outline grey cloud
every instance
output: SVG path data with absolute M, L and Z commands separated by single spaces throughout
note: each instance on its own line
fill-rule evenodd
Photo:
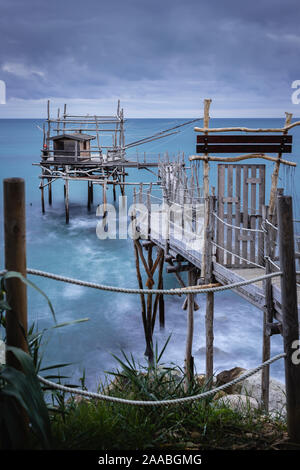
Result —
M 199 92 L 242 96 L 244 90 L 247 97 L 253 93 L 260 97 L 278 97 L 284 89 L 288 97 L 290 81 L 297 79 L 300 42 L 298 30 L 299 10 L 298 1 L 262 0 L 253 4 L 236 0 L 219 1 L 173 0 L 158 1 L 128 0 L 110 2 L 99 0 L 73 1 L 9 0 L 2 0 L 0 8 L 0 78 L 6 81 L 13 97 L 27 99 L 37 99 L 49 96 L 72 98 L 95 98 L 121 93 L 131 99 L 146 97 L 163 98 L 163 93 L 181 96 L 184 89 L 187 96 L 197 90 L 197 86 L 186 87 L 189 82 L 200 81 L 202 87 Z

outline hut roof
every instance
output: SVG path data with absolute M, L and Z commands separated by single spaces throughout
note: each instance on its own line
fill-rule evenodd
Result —
M 51 137 L 50 140 L 70 139 L 72 140 L 83 141 L 92 140 L 96 138 L 96 137 L 91 135 L 80 133 L 74 133 L 70 134 L 61 134 Z

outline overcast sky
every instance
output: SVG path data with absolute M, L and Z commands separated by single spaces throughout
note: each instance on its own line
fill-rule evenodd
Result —
M 68 103 L 69 109 L 76 112 L 104 114 L 115 110 L 117 99 L 120 98 L 126 117 L 197 117 L 202 115 L 203 98 L 213 98 L 211 114 L 216 117 L 269 117 L 281 117 L 285 111 L 293 112 L 295 116 L 300 116 L 300 104 L 291 104 L 292 82 L 300 78 L 300 0 L 260 0 L 256 2 L 237 0 L 58 0 L 0 0 L 0 79 L 6 83 L 6 104 L 0 104 L 0 117 L 44 117 L 46 101 L 49 97 L 55 107 Z

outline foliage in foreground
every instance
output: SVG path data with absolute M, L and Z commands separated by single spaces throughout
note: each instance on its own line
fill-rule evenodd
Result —
M 37 373 L 34 360 L 31 355 L 18 348 L 9 346 L 5 349 L 13 354 L 20 367 L 19 370 L 7 364 L 0 364 L 0 449 L 13 449 L 28 448 L 30 445 L 29 433 L 34 433 L 39 442 L 40 447 L 46 449 L 50 448 L 51 433 L 49 416 L 42 391 L 37 377 Z M 18 278 L 23 282 L 34 287 L 45 296 L 53 313 L 52 305 L 47 297 L 43 292 L 19 273 L 13 272 L 8 272 L 0 279 L 0 327 L 6 329 L 6 317 L 4 312 L 11 310 L 6 298 L 6 280 L 12 278 Z
M 247 411 L 242 414 L 231 410 L 225 406 L 220 407 L 213 398 L 194 402 L 183 405 L 156 407 L 135 406 L 94 400 L 77 399 L 69 399 L 65 415 L 52 415 L 53 446 L 57 449 L 120 450 L 143 449 L 266 449 L 289 448 L 285 426 L 281 421 L 272 421 L 258 411 Z M 194 380 L 186 395 L 183 389 L 183 373 L 178 367 L 159 366 L 156 360 L 153 367 L 143 367 L 135 363 L 134 357 L 130 359 L 123 353 L 122 359 L 116 358 L 121 366 L 121 370 L 114 373 L 115 379 L 107 388 L 100 387 L 101 392 L 115 396 L 136 400 L 160 400 L 201 393 L 208 385 Z
M 19 365 L 19 370 L 7 364 L 0 364 L 0 449 L 28 449 L 33 447 L 41 449 L 48 449 L 52 448 L 51 439 L 51 429 L 49 415 L 49 405 L 45 400 L 46 389 L 41 387 L 37 374 L 42 373 L 68 365 L 64 364 L 54 365 L 42 368 L 41 344 L 46 329 L 41 332 L 36 332 L 34 323 L 29 329 L 26 338 L 29 353 L 15 347 L 6 347 L 7 351 L 14 355 Z M 53 329 L 88 320 L 83 319 L 57 325 L 54 311 L 51 303 L 46 294 L 33 283 L 16 272 L 7 272 L 0 278 L 0 328 L 6 330 L 6 312 L 11 310 L 6 297 L 6 280 L 16 277 L 29 286 L 33 287 L 43 295 L 48 302 L 55 324 Z M 62 377 L 52 375 L 45 378 L 57 379 Z

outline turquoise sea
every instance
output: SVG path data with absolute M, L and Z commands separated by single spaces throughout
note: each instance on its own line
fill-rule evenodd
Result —
M 96 235 L 96 206 L 103 201 L 100 188 L 94 191 L 94 205 L 89 213 L 87 209 L 87 185 L 82 183 L 70 183 L 70 224 L 66 226 L 64 216 L 63 188 L 60 181 L 53 183 L 53 203 L 51 208 L 46 202 L 46 214 L 41 213 L 39 182 L 39 168 L 31 164 L 39 161 L 42 136 L 40 129 L 43 120 L 21 119 L 1 119 L 0 124 L 0 170 L 1 180 L 8 177 L 24 177 L 26 184 L 27 235 L 27 263 L 28 267 L 85 280 L 125 287 L 137 287 L 133 246 L 131 240 L 99 240 Z M 89 321 L 53 330 L 54 322 L 45 299 L 33 289 L 29 289 L 29 324 L 34 322 L 39 330 L 47 329 L 44 345 L 44 364 L 71 363 L 66 370 L 61 369 L 61 373 L 70 377 L 69 383 L 77 383 L 85 370 L 87 387 L 91 390 L 95 390 L 100 379 L 104 377 L 105 371 L 116 368 L 117 364 L 112 354 L 120 356 L 122 350 L 144 363 L 144 353 L 145 347 L 139 296 L 105 292 L 30 276 L 31 280 L 47 293 L 54 307 L 58 323 L 89 317 Z M 226 292 L 215 295 L 215 372 L 236 366 L 251 368 L 261 362 L 262 340 L 262 313 L 232 292 Z M 183 299 L 165 296 L 166 322 L 165 330 L 161 331 L 156 325 L 154 337 L 160 350 L 171 333 L 171 339 L 163 358 L 165 362 L 183 366 L 186 336 L 186 312 L 181 309 Z M 168 151 L 171 156 L 183 151 L 187 156 L 195 153 L 195 135 L 192 125 L 182 129 L 179 134 L 147 144 L 138 148 L 140 156 L 144 151 L 155 155 Z M 133 141 L 186 121 L 182 119 L 128 119 L 126 123 L 126 143 Z M 198 295 L 199 310 L 195 314 L 195 323 L 193 352 L 197 373 L 204 371 L 205 332 L 204 328 L 205 300 Z M 252 127 L 283 127 L 284 119 L 212 119 L 210 125 L 214 127 L 242 125 Z M 294 196 L 295 216 L 299 216 L 297 201 L 299 197 L 299 166 L 294 170 L 282 170 L 280 177 L 280 186 L 286 188 L 286 193 Z M 127 181 L 150 181 L 155 177 L 145 170 L 129 170 Z M 297 162 L 300 156 L 300 129 L 296 128 L 291 131 L 294 136 L 293 154 L 285 157 Z M 1 185 L 0 192 L 0 267 L 3 268 L 3 214 Z M 283 380 L 283 364 L 281 360 L 271 366 L 271 375 Z M 272 355 L 282 352 L 282 339 L 272 336 Z M 178 287 L 172 274 L 165 274 L 165 288 Z M 269 186 L 273 163 L 267 163 L 267 189 Z M 212 165 L 211 174 L 212 185 L 216 183 L 216 166 Z M 108 202 L 113 203 L 112 192 L 108 192 Z M 131 188 L 127 193 L 130 199 L 133 193 Z

